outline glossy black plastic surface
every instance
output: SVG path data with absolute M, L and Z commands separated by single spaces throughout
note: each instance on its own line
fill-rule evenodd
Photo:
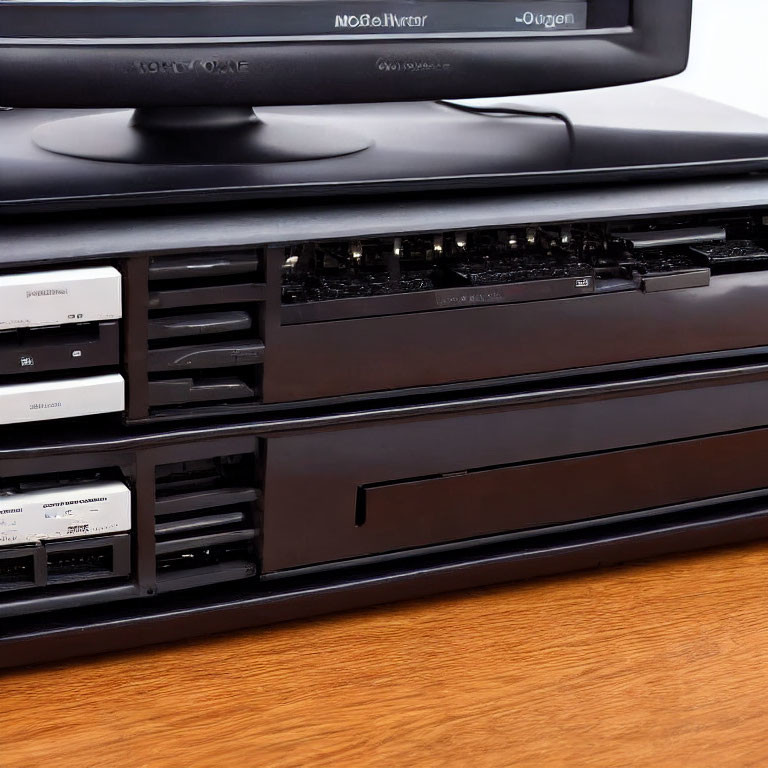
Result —
M 688 94 L 652 84 L 634 88 L 595 92 L 574 100 L 562 95 L 501 104 L 469 111 L 446 104 L 425 103 L 271 108 L 257 112 L 263 119 L 305 124 L 321 136 L 342 129 L 364 138 L 371 147 L 344 157 L 296 162 L 223 164 L 187 163 L 196 142 L 194 131 L 177 137 L 186 165 L 171 153 L 165 166 L 159 153 L 149 151 L 148 164 L 124 162 L 97 163 L 46 151 L 35 143 L 37 132 L 56 137 L 59 121 L 93 115 L 99 121 L 128 122 L 131 113 L 27 110 L 0 111 L 0 209 L 80 208 L 143 204 L 155 199 L 167 202 L 222 202 L 235 199 L 398 193 L 591 182 L 684 177 L 755 171 L 768 168 L 768 120 Z M 122 141 L 117 137 L 117 149 L 108 142 L 84 141 L 87 151 L 120 160 Z
M 23 586 L 0 595 L 0 666 L 12 666 L 175 639 L 403 598 L 768 536 L 768 431 L 765 236 L 768 184 L 764 177 L 457 196 L 440 195 L 218 206 L 229 194 L 223 190 L 206 206 L 126 211 L 89 210 L 102 189 L 104 206 L 120 200 L 137 207 L 144 194 L 167 196 L 175 179 L 184 196 L 200 170 L 159 168 L 132 188 L 123 168 L 103 167 L 104 180 L 87 175 L 62 183 L 69 161 L 25 146 L 12 173 L 0 182 L 5 194 L 3 269 L 88 261 L 119 265 L 126 288 L 123 366 L 129 385 L 128 429 L 96 420 L 0 432 L 0 477 L 118 467 L 132 490 L 134 509 L 130 578 L 102 583 L 45 585 L 41 553 L 33 546 L 16 558 L 0 555 Z M 563 223 L 611 220 L 638 244 L 650 232 L 692 243 L 708 265 L 645 275 L 602 291 L 594 284 L 523 282 L 492 296 L 464 288 L 444 289 L 445 306 L 400 306 L 400 295 L 386 296 L 387 312 L 354 310 L 345 317 L 305 316 L 281 298 L 283 267 L 295 243 L 491 228 L 556 227 Z M 737 229 L 750 221 L 750 247 L 719 240 L 718 231 Z M 186 374 L 186 362 L 197 372 L 227 367 L 228 379 L 202 384 Z M 701 159 L 715 146 L 712 130 L 686 149 Z M 41 198 L 43 166 L 55 171 L 54 200 Z M 759 131 L 743 130 L 741 148 L 758 146 Z M 39 213 L 74 201 L 81 214 Z M 218 398 L 230 401 L 205 412 L 195 410 Z M 469 297 L 462 309 L 451 305 L 456 296 Z M 215 329 L 232 336 L 216 344 Z M 150 420 L 174 418 L 159 429 Z
M 41 125 L 32 134 L 38 147 L 57 154 L 96 161 L 159 165 L 258 164 L 301 162 L 339 157 L 363 151 L 370 147 L 372 139 L 350 132 L 339 126 L 327 126 L 321 130 L 312 122 L 289 116 L 272 116 L 266 121 L 257 117 L 251 108 L 177 108 L 168 109 L 146 108 L 132 112 L 117 112 L 69 118 Z
M 766 366 L 746 366 L 593 386 L 393 409 L 155 433 L 97 435 L 75 442 L 63 431 L 42 441 L 33 433 L 0 451 L 0 475 L 119 467 L 130 482 L 134 499 L 133 562 L 131 584 L 51 585 L 2 593 L 0 600 L 0 666 L 5 667 L 174 639 L 375 603 L 767 536 L 768 474 L 762 459 L 767 449 Z M 206 490 L 188 490 L 197 476 L 220 464 L 222 483 Z M 28 580 L 36 578 L 35 549 L 30 547 L 28 562 L 8 565 Z M 568 486 L 567 503 L 557 490 Z
M 675 190 L 691 190 L 689 185 L 654 189 L 656 211 L 671 192 L 665 217 L 554 222 L 543 217 L 575 212 L 573 195 L 550 199 L 554 206 L 532 213 L 530 198 L 475 200 L 452 206 L 445 199 L 435 199 L 434 221 L 443 223 L 442 207 L 452 229 L 358 240 L 355 235 L 375 225 L 383 232 L 401 222 L 412 233 L 413 222 L 383 205 L 297 210 L 285 219 L 281 209 L 255 217 L 248 212 L 146 218 L 35 220 L 7 228 L 6 262 L 33 268 L 43 263 L 65 263 L 78 255 L 112 263 L 123 271 L 125 291 L 123 371 L 128 382 L 127 422 L 236 417 L 261 412 L 296 411 L 383 399 L 410 404 L 414 396 L 434 398 L 444 391 L 478 391 L 539 381 L 546 387 L 556 381 L 719 360 L 758 358 L 768 350 L 768 334 L 762 321 L 768 284 L 768 233 L 762 208 L 731 208 L 702 213 L 675 212 Z M 345 282 L 331 270 L 324 279 L 330 300 L 305 300 L 301 279 L 288 264 L 299 252 L 348 254 L 348 248 L 369 248 L 378 255 L 391 251 L 395 240 L 418 249 L 443 270 L 426 280 L 462 279 L 461 269 L 478 269 L 479 284 L 450 287 L 430 282 L 426 289 L 408 292 L 398 282 L 384 282 L 381 295 L 354 294 L 363 283 Z M 662 246 L 673 265 L 654 268 L 654 249 L 625 250 L 624 239 L 672 231 L 676 244 Z M 598 216 L 618 207 L 623 191 L 612 189 L 597 202 L 588 192 L 580 192 Z M 482 282 L 490 242 L 509 271 Z M 613 244 L 602 257 L 579 249 L 597 232 Z M 765 193 L 766 185 L 756 179 L 744 185 L 742 202 L 752 202 Z M 311 236 L 337 226 L 347 235 L 331 243 Z M 702 251 L 701 232 L 717 239 L 714 262 Z M 565 233 L 572 244 L 546 255 L 552 241 Z M 273 237 L 299 237 L 297 244 L 258 245 Z M 468 257 L 456 243 L 457 229 L 472 241 Z M 440 258 L 430 251 L 436 239 L 445 245 Z M 711 190 L 739 191 L 732 183 L 711 186 Z M 332 298 L 347 285 L 351 298 Z M 632 199 L 643 200 L 643 190 L 632 190 Z M 535 244 L 516 244 L 529 235 Z

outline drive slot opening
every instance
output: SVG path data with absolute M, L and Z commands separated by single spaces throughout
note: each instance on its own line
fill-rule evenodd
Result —
M 45 548 L 48 586 L 67 585 L 83 581 L 92 581 L 128 577 L 131 572 L 131 550 L 129 533 L 112 536 L 74 540 L 63 540 L 46 543 Z
M 367 519 L 366 500 L 366 486 L 358 486 L 356 493 L 355 518 L 355 526 L 358 527 L 365 525 Z
M 23 553 L 19 553 L 0 559 L 0 591 L 22 587 L 35 585 L 35 564 L 33 551 Z
M 113 573 L 113 550 L 111 546 L 104 547 L 48 552 L 47 558 L 48 578 L 54 581 L 59 578 L 77 578 L 86 574 L 91 577 L 100 574 L 110 577 Z
M 219 544 L 197 546 L 191 545 L 187 548 L 158 554 L 157 561 L 157 571 L 159 576 L 174 572 L 199 569 L 209 567 L 221 566 L 226 564 L 239 562 L 248 563 L 253 562 L 254 550 L 253 540 L 243 540 L 234 542 L 227 542 Z
M 224 283 L 233 275 L 247 275 L 260 276 L 262 271 L 262 258 L 259 250 L 254 249 L 253 251 L 237 252 L 218 251 L 210 253 L 156 256 L 151 258 L 149 266 L 149 277 L 151 281 L 163 281 L 164 285 L 173 285 L 177 283 L 182 287 L 198 284 Z

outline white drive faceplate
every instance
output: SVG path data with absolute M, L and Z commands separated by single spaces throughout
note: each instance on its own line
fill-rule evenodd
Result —
M 0 275 L 0 331 L 18 328 L 50 326 L 118 319 L 122 317 L 121 273 L 113 267 L 91 267 L 35 273 Z
M 131 492 L 123 482 L 89 482 L 81 485 L 32 491 L 0 496 L 0 547 L 46 540 L 54 540 L 102 535 L 129 531 L 131 527 Z
M 125 406 L 125 385 L 123 377 L 119 374 L 107 374 L 105 375 L 59 380 L 7 385 L 0 386 L 0 424 L 12 424 L 82 416 L 123 411 Z

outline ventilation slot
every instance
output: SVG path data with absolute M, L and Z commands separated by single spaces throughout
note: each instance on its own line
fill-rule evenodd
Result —
M 15 590 L 32 588 L 45 584 L 44 552 L 41 545 L 30 545 L 28 546 L 4 549 L 0 547 L 0 593 Z
M 197 410 L 215 405 L 217 413 L 228 406 L 232 409 L 257 402 L 259 397 L 264 348 L 259 331 L 265 293 L 262 277 L 261 253 L 254 251 L 175 255 L 152 258 L 149 267 L 149 306 L 147 367 L 149 375 L 149 404 L 154 414 L 193 407 Z
M 255 483 L 254 457 L 249 454 L 158 466 L 156 474 L 155 526 L 158 584 L 161 592 L 246 578 L 257 574 L 256 554 L 258 509 L 261 493 Z

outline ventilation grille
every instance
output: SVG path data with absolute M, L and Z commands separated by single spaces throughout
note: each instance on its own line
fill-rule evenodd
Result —
M 257 574 L 256 555 L 258 509 L 261 493 L 257 487 L 253 456 L 249 454 L 185 462 L 158 466 L 156 472 L 155 526 L 158 585 L 161 592 L 246 578 Z
M 264 352 L 259 330 L 265 292 L 261 278 L 262 256 L 259 251 L 249 251 L 163 256 L 151 258 L 149 268 L 149 304 L 147 368 L 149 375 L 149 405 L 151 409 L 199 408 L 209 405 L 234 403 L 239 404 L 258 401 Z

